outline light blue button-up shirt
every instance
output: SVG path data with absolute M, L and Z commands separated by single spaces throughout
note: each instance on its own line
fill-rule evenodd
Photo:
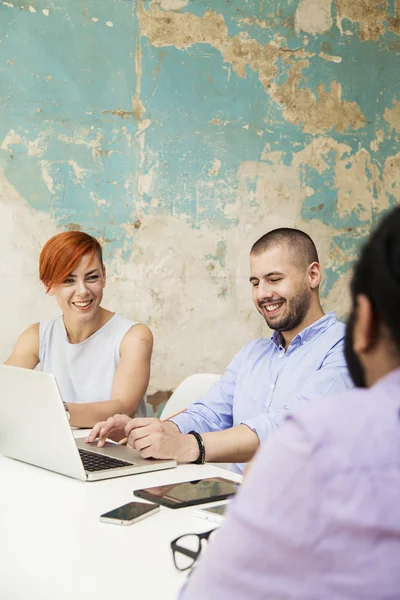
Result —
M 337 394 L 353 387 L 346 365 L 343 350 L 345 327 L 338 319 L 334 312 L 330 312 L 295 336 L 286 352 L 282 344 L 282 338 L 280 332 L 274 332 L 271 338 L 252 341 L 245 345 L 234 358 L 221 378 L 204 397 L 192 404 L 184 413 L 172 419 L 183 434 L 193 430 L 200 432 L 211 432 L 224 430 L 244 423 L 256 432 L 262 444 L 279 425 L 289 410 L 294 411 L 305 402 L 318 395 Z M 243 465 L 239 464 L 233 466 L 236 472 L 243 471 Z

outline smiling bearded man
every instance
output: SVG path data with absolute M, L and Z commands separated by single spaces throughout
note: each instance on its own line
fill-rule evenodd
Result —
M 279 425 L 289 410 L 293 411 L 315 396 L 342 392 L 352 387 L 344 356 L 344 339 L 345 327 L 332 312 L 324 314 L 319 298 L 321 271 L 315 246 L 308 234 L 296 229 L 282 228 L 267 233 L 253 245 L 250 255 L 250 280 L 254 305 L 274 332 L 271 338 L 264 338 L 249 342 L 236 355 L 221 378 L 204 397 L 191 405 L 185 412 L 166 422 L 151 418 L 130 418 L 125 415 L 118 415 L 95 425 L 87 441 L 98 439 L 99 446 L 104 445 L 106 437 L 119 438 L 129 436 L 128 444 L 140 451 L 143 457 L 172 458 L 182 462 L 235 462 L 234 470 L 242 472 L 244 462 L 249 461 L 258 448 Z

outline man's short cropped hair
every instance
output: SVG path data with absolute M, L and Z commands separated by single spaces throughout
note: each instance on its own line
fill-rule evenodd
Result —
M 272 247 L 286 245 L 290 251 L 296 264 L 300 264 L 306 267 L 314 262 L 319 262 L 318 254 L 314 243 L 310 236 L 301 230 L 292 228 L 277 228 L 265 234 L 254 243 L 251 249 L 251 254 L 255 255 L 259 255 Z

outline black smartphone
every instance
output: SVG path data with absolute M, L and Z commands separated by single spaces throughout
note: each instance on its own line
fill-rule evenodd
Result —
M 100 521 L 102 522 L 123 525 L 129 525 L 149 516 L 160 510 L 160 506 L 156 504 L 137 502 L 131 502 L 129 503 L 114 509 L 100 516 Z
M 222 500 L 234 495 L 237 491 L 240 484 L 221 477 L 214 477 L 193 481 L 138 490 L 134 491 L 135 495 L 146 500 L 172 508 L 178 508 Z

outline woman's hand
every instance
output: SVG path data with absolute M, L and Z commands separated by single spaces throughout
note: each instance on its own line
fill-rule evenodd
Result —
M 108 417 L 107 421 L 102 421 L 95 424 L 85 441 L 89 443 L 93 442 L 98 439 L 97 447 L 103 447 L 107 437 L 115 441 L 119 441 L 125 437 L 125 428 L 131 420 L 129 416 L 122 414 L 117 414 L 112 417 Z

